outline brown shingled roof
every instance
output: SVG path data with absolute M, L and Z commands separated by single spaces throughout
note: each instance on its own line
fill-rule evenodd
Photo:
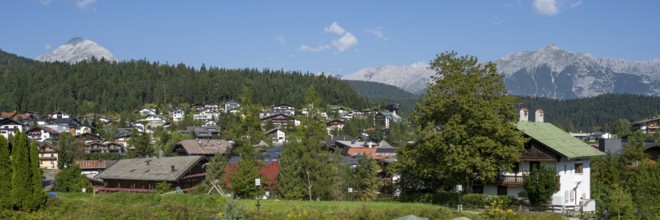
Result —
M 187 139 L 189 140 L 184 140 L 176 144 L 175 147 L 181 145 L 189 155 L 214 155 L 218 153 L 223 154 L 230 148 L 231 148 L 231 144 L 227 140 L 221 139 L 209 139 L 203 140 Z

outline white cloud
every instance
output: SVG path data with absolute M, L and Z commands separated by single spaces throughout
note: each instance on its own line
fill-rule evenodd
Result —
M 331 46 L 329 45 L 323 45 L 316 47 L 311 47 L 305 44 L 302 44 L 298 49 L 304 52 L 317 52 L 326 50 L 331 48 Z
M 85 8 L 91 4 L 95 3 L 97 1 L 95 0 L 76 0 L 76 4 L 80 9 L 84 9 Z
M 557 4 L 556 0 L 534 0 L 533 3 L 534 9 L 539 13 L 543 15 L 551 16 L 556 14 L 559 13 L 559 8 Z
M 341 37 L 332 40 L 331 44 L 324 44 L 320 46 L 316 47 L 312 47 L 306 44 L 303 44 L 298 47 L 299 50 L 305 52 L 318 52 L 323 51 L 334 48 L 339 52 L 344 52 L 356 46 L 358 43 L 357 39 L 352 33 L 348 32 L 343 28 L 336 23 L 338 22 L 334 22 L 328 27 L 324 27 L 324 33 L 331 33 L 341 35 Z
M 558 14 L 562 10 L 568 8 L 574 8 L 580 6 L 583 0 L 534 0 L 533 3 L 534 10 L 538 13 L 542 15 L 551 16 Z
M 333 33 L 339 35 L 341 35 L 345 33 L 345 31 L 342 27 L 338 25 L 336 21 L 329 26 L 324 28 L 324 33 Z
M 569 2 L 569 6 L 567 7 L 571 8 L 574 8 L 578 6 L 582 3 L 582 0 L 578 0 L 574 2 Z
M 52 48 L 53 47 L 49 44 L 47 44 L 44 46 L 44 50 L 47 51 L 51 50 Z
M 280 44 L 286 44 L 286 38 L 284 36 L 280 35 L 276 35 L 275 38 L 276 41 Z
M 44 5 L 47 5 L 51 3 L 53 1 L 51 0 L 40 0 L 40 3 Z
M 336 47 L 339 52 L 343 52 L 357 45 L 358 44 L 357 39 L 355 36 L 350 33 L 347 32 L 340 38 L 336 40 L 333 40 L 332 44 Z
M 371 34 L 380 39 L 386 40 L 388 38 L 385 38 L 384 34 L 381 27 L 376 27 L 375 29 L 371 29 L 366 31 L 366 32 Z

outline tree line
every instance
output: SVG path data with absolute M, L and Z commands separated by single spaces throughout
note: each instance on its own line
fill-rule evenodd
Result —
M 264 106 L 284 103 L 301 106 L 305 89 L 313 85 L 324 103 L 360 108 L 368 106 L 368 101 L 358 96 L 347 83 L 334 77 L 293 71 L 262 69 L 230 69 L 202 66 L 197 69 L 183 64 L 171 65 L 143 60 L 136 60 L 114 63 L 93 60 L 72 64 L 60 62 L 44 63 L 20 57 L 0 51 L 0 91 L 3 95 L 0 99 L 0 109 L 23 111 L 52 112 L 60 110 L 78 115 L 92 112 L 99 113 L 119 113 L 138 109 L 147 104 L 154 104 L 160 106 L 178 106 L 183 103 L 187 104 L 202 103 L 218 103 L 238 99 L 242 87 L 251 89 L 254 102 Z
M 517 109 L 524 107 L 533 111 L 538 108 L 544 109 L 544 121 L 549 122 L 567 131 L 574 132 L 588 132 L 603 131 L 612 132 L 612 128 L 621 119 L 631 122 L 654 116 L 660 114 L 660 97 L 647 96 L 630 94 L 607 94 L 594 97 L 577 99 L 560 100 L 544 98 L 528 97 L 519 97 L 522 102 L 515 106 Z

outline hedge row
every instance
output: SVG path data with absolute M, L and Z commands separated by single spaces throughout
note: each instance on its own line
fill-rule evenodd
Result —
M 517 206 L 522 204 L 522 201 L 518 198 L 506 195 L 504 196 L 489 195 L 483 194 L 463 194 L 460 196 L 461 200 L 460 201 L 464 208 L 485 208 L 493 205 L 494 201 L 502 208 L 517 208 Z M 424 193 L 401 196 L 400 199 L 403 202 L 407 202 L 428 203 L 450 207 L 458 206 L 459 198 L 459 193 L 453 192 L 448 192 L 440 191 L 442 192 L 430 193 Z

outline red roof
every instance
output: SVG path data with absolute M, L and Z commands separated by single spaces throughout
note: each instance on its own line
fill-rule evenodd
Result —
M 262 180 L 264 188 L 270 188 L 270 186 L 276 186 L 279 184 L 278 177 L 278 169 L 279 167 L 278 162 L 273 162 L 269 163 L 264 163 L 260 165 L 259 175 Z M 231 178 L 230 180 L 231 175 L 238 167 L 238 163 L 231 163 L 226 167 L 225 174 L 226 172 L 225 179 L 225 185 L 231 188 Z
M 369 158 L 373 159 L 377 159 L 376 156 L 376 148 L 362 147 L 354 147 L 348 149 L 347 154 L 350 156 L 362 155 L 366 155 Z
M 75 163 L 76 164 L 80 167 L 81 170 L 88 169 L 103 169 L 107 168 L 108 164 L 108 161 L 106 160 L 76 160 Z

